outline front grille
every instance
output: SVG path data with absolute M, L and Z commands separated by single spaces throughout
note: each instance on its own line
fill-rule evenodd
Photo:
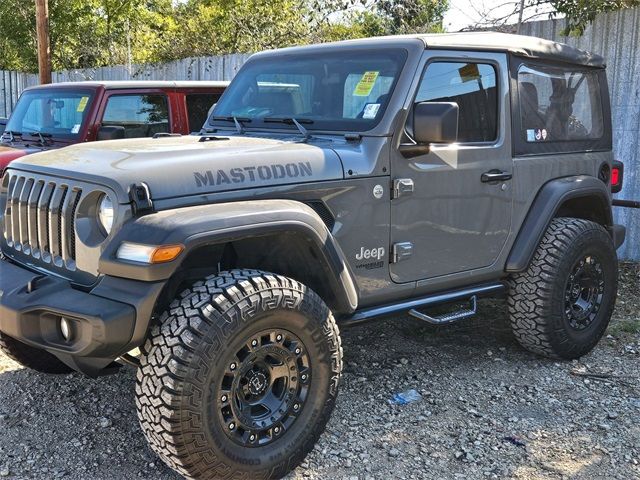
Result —
M 8 247 L 23 254 L 56 266 L 75 270 L 75 215 L 77 206 L 82 194 L 82 189 L 64 183 L 23 175 L 12 175 L 8 186 L 4 220 L 4 233 Z

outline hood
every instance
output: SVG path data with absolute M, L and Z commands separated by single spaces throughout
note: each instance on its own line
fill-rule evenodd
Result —
M 0 146 L 0 174 L 8 165 L 12 161 L 27 154 L 27 152 L 23 150 L 4 146 Z
M 12 168 L 92 182 L 108 186 L 116 191 L 122 203 L 128 201 L 128 189 L 133 184 L 147 183 L 154 200 L 251 188 L 340 179 L 344 178 L 340 158 L 324 141 L 321 146 L 287 139 L 262 138 L 241 136 L 221 137 L 183 136 L 177 137 L 134 139 L 77 144 L 66 148 L 29 155 L 12 164 Z

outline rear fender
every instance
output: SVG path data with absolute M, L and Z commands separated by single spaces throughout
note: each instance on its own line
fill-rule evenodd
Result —
M 525 271 L 528 266 L 552 219 L 558 216 L 571 216 L 595 221 L 603 226 L 615 237 L 614 232 L 611 205 L 611 196 L 607 185 L 597 178 L 585 175 L 579 175 L 552 180 L 544 185 L 538 193 L 521 227 L 506 264 L 505 270 L 510 273 Z M 612 240 L 617 243 L 616 237 Z

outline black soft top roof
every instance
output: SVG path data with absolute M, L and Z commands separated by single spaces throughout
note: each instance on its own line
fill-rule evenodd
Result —
M 485 50 L 506 51 L 518 56 L 552 60 L 594 67 L 605 67 L 605 61 L 603 57 L 597 54 L 575 48 L 566 44 L 529 36 L 490 32 L 470 32 L 468 33 L 436 34 L 429 34 L 418 36 L 424 41 L 427 48 L 435 48 L 478 49 Z
M 605 61 L 602 56 L 560 43 L 529 36 L 509 34 L 494 32 L 465 32 L 463 33 L 426 34 L 416 34 L 368 38 L 288 48 L 258 53 L 253 56 L 258 57 L 276 55 L 299 54 L 320 52 L 326 49 L 358 48 L 401 47 L 415 46 L 421 42 L 425 48 L 434 49 L 444 49 L 492 51 L 506 52 L 516 56 L 542 59 L 592 67 L 605 68 Z

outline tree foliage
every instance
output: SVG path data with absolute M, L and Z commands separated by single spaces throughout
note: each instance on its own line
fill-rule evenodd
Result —
M 567 26 L 565 30 L 565 34 L 582 35 L 586 27 L 594 21 L 595 17 L 599 14 L 629 8 L 640 6 L 640 0 L 549 0 L 555 11 L 565 15 L 567 19 Z
M 109 65 L 166 61 L 192 56 L 250 52 L 299 44 L 392 34 L 441 30 L 443 16 L 448 0 L 147 0 L 49 0 L 52 65 L 54 70 L 97 67 Z M 35 0 L 0 0 L 0 69 L 37 71 L 37 58 L 35 20 Z

